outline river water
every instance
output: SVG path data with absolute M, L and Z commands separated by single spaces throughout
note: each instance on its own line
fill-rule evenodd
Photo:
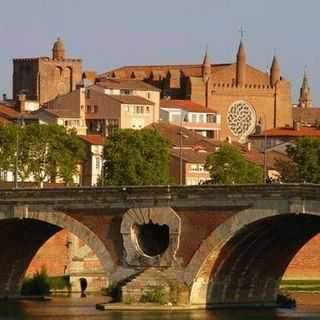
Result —
M 304 294 L 297 295 L 298 307 L 294 309 L 239 309 L 203 311 L 178 312 L 174 313 L 168 312 L 119 312 L 99 311 L 95 309 L 95 304 L 106 300 L 102 297 L 96 297 L 80 298 L 76 297 L 70 298 L 54 298 L 49 301 L 22 301 L 0 302 L 0 320 L 32 320 L 101 320 L 165 320 L 169 319 L 180 320 L 249 320 L 294 319 L 305 319 L 320 320 L 320 295 Z

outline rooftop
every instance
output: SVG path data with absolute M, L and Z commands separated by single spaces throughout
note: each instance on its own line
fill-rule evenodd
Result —
M 166 99 L 161 99 L 160 102 L 160 107 L 163 108 L 177 108 L 182 109 L 186 111 L 193 112 L 212 113 L 216 112 L 216 111 L 209 109 L 202 105 L 193 101 L 189 100 L 184 100 Z
M 118 101 L 123 104 L 131 104 L 148 105 L 154 105 L 154 103 L 142 97 L 133 95 L 106 95 Z
M 104 145 L 105 141 L 106 141 L 106 137 L 104 137 L 100 135 L 79 135 L 80 139 L 89 144 L 94 145 Z
M 292 108 L 293 112 L 293 120 L 298 121 L 299 121 L 304 124 L 308 124 L 312 125 L 316 123 L 318 121 L 320 121 L 320 108 L 306 108 L 294 107 Z
M 118 79 L 102 79 L 96 83 L 96 85 L 107 89 L 129 89 L 134 90 L 153 91 L 159 91 L 161 90 L 141 80 L 127 79 L 122 80 Z
M 47 113 L 52 115 L 57 118 L 80 118 L 80 114 L 79 111 L 73 110 L 69 108 L 67 109 L 41 109 L 38 111 L 43 111 Z
M 320 137 L 320 129 L 313 127 L 301 127 L 298 131 L 293 128 L 281 127 L 283 128 L 275 128 L 266 130 L 266 133 L 267 137 L 303 137 L 305 136 Z M 259 135 L 260 136 L 264 136 L 264 132 L 263 134 Z

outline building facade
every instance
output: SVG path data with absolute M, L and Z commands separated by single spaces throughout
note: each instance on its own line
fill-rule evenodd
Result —
M 259 120 L 264 121 L 264 128 L 271 128 L 292 125 L 291 83 L 281 76 L 280 65 L 276 57 L 273 57 L 270 73 L 256 69 L 247 63 L 247 55 L 242 40 L 236 56 L 236 63 L 212 64 L 207 51 L 202 64 L 178 65 L 127 66 L 108 71 L 100 76 L 100 78 L 115 79 L 138 79 L 143 80 L 160 88 L 162 97 L 169 99 L 188 99 L 203 105 L 210 110 L 214 110 L 221 115 L 221 140 L 229 136 L 236 141 L 245 142 L 249 134 L 253 133 Z
M 76 89 L 76 85 L 81 82 L 82 76 L 82 60 L 80 59 L 67 58 L 63 41 L 59 37 L 54 44 L 52 50 L 52 58 L 47 57 L 27 58 L 19 58 L 13 60 L 13 99 L 16 99 L 18 95 L 22 92 L 26 94 L 28 100 L 33 100 L 43 104 L 61 95 L 68 93 Z

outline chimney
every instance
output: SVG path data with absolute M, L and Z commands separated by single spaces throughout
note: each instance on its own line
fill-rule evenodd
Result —
M 25 112 L 26 106 L 26 94 L 22 93 L 18 94 L 18 111 L 21 112 Z
M 293 128 L 295 131 L 299 131 L 301 129 L 301 125 L 300 121 L 298 121 L 294 120 L 293 123 Z
M 3 101 L 6 101 L 7 99 L 7 94 L 5 93 L 1 96 L 3 96 Z
M 232 142 L 231 137 L 229 136 L 226 137 L 226 142 L 229 144 L 233 143 Z

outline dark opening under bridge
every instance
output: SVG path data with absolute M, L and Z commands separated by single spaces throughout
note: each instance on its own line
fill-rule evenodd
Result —
M 279 184 L 274 185 L 188 186 L 133 187 L 0 190 L 0 296 L 5 297 L 19 294 L 24 274 L 34 255 L 43 243 L 62 228 L 66 228 L 85 242 L 95 253 L 100 260 L 108 277 L 116 281 L 122 281 L 151 267 L 158 268 L 159 274 L 182 283 L 189 289 L 188 303 L 206 306 L 257 305 L 274 305 L 281 278 L 292 258 L 304 244 L 320 231 L 320 185 L 300 184 Z

